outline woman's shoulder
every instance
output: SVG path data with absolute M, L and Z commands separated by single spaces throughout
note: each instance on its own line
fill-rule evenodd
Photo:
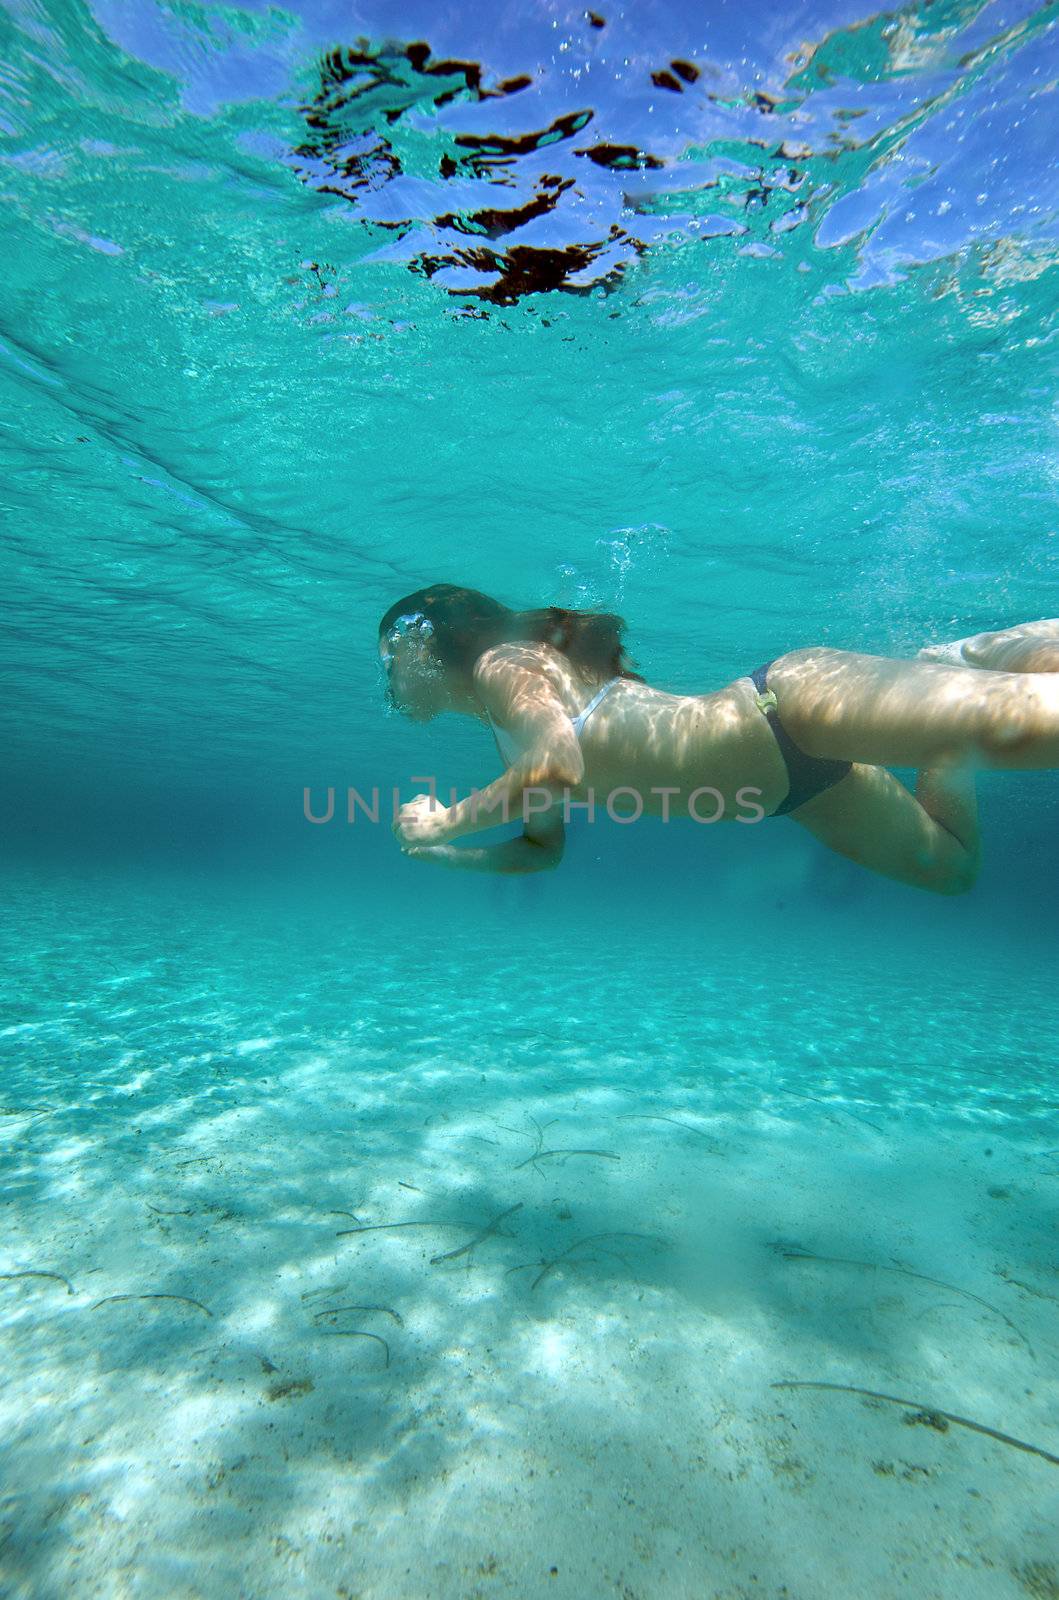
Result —
M 542 670 L 563 659 L 557 650 L 544 642 L 530 641 L 509 641 L 490 646 L 478 656 L 474 666 L 474 674 L 510 667 L 536 668 Z
M 578 676 L 569 660 L 551 645 L 534 641 L 513 641 L 495 645 L 484 651 L 476 660 L 473 671 L 473 679 L 477 689 L 487 691 L 506 686 L 513 691 L 532 688 L 533 680 L 563 697 L 579 684 Z
M 510 711 L 535 705 L 564 712 L 572 720 L 601 685 L 599 678 L 586 676 L 561 652 L 545 643 L 515 641 L 494 646 L 482 654 L 475 663 L 473 678 L 475 690 L 493 720 L 504 720 Z

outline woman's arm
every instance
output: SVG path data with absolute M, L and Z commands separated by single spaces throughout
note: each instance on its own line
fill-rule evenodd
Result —
M 413 859 L 430 861 L 450 868 L 509 874 L 522 874 L 544 870 L 556 866 L 561 856 L 549 851 L 522 835 L 498 844 L 489 846 L 458 846 L 447 844 L 428 846 L 414 846 L 403 852 Z
M 394 828 L 403 846 L 426 847 L 447 844 L 460 837 L 518 819 L 524 810 L 524 797 L 530 790 L 547 801 L 549 812 L 561 801 L 564 789 L 578 785 L 585 771 L 580 745 L 562 701 L 531 650 L 519 645 L 502 645 L 484 653 L 475 667 L 474 682 L 483 704 L 524 745 L 524 753 L 486 788 L 448 808 L 432 797 L 421 795 L 402 807 Z M 523 822 L 539 820 L 522 815 Z
M 562 790 L 577 785 L 583 776 L 584 764 L 579 742 L 557 691 L 542 670 L 534 651 L 516 643 L 487 650 L 475 665 L 474 686 L 487 710 L 512 733 L 525 752 L 487 788 L 450 808 L 446 838 L 453 839 L 507 821 L 522 804 L 527 791 L 548 794 L 553 808 L 562 797 Z M 522 817 L 528 831 L 532 818 Z
M 518 837 L 493 846 L 456 846 L 447 844 L 411 847 L 403 852 L 412 859 L 429 861 L 449 868 L 508 874 L 521 874 L 541 870 L 556 864 L 554 859 L 548 859 L 538 846 L 534 845 L 523 836 Z
M 550 869 L 558 865 L 563 856 L 565 832 L 561 810 L 557 809 L 529 820 L 522 835 L 490 846 L 458 846 L 444 844 L 407 847 L 403 852 L 413 859 L 433 862 L 448 868 L 508 874 L 521 874 Z
M 547 745 L 529 750 L 486 788 L 447 808 L 443 836 L 446 842 L 512 821 L 528 822 L 527 809 L 541 810 L 541 801 L 546 801 L 549 811 L 562 802 L 564 787 L 577 782 L 572 765 L 561 766 Z

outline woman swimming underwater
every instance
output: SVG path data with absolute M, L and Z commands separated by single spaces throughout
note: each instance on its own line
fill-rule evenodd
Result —
M 450 710 L 490 723 L 508 769 L 482 791 L 449 807 L 425 794 L 400 807 L 393 829 L 406 855 L 452 867 L 512 873 L 555 867 L 562 855 L 565 821 L 574 807 L 590 816 L 587 801 L 609 806 L 612 815 L 749 822 L 787 814 L 830 848 L 871 870 L 919 888 L 949 895 L 969 890 L 977 876 L 980 854 L 974 771 L 1059 769 L 1059 618 L 925 649 L 909 661 L 814 646 L 789 651 L 712 693 L 677 696 L 654 688 L 627 666 L 620 617 L 552 608 L 517 612 L 474 590 L 438 583 L 397 601 L 380 622 L 379 649 L 392 705 L 420 722 Z M 479 848 L 452 843 L 514 816 L 523 819 L 522 836 Z M 890 765 L 918 768 L 914 795 L 888 770 Z

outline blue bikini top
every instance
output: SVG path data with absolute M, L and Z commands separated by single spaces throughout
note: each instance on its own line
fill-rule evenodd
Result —
M 578 715 L 570 720 L 576 736 L 580 742 L 582 730 L 589 717 L 613 686 L 623 680 L 616 676 L 604 683 Z M 513 764 L 522 753 L 512 735 L 498 725 L 487 711 L 489 719 L 501 756 L 508 765 Z

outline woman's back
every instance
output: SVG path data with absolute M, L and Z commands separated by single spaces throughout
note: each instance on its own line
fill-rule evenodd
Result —
M 544 644 L 516 645 L 488 652 L 502 679 L 505 658 L 540 675 L 543 690 L 556 695 L 579 736 L 585 771 L 580 782 L 569 786 L 572 799 L 584 802 L 590 791 L 598 808 L 606 807 L 612 792 L 611 815 L 632 816 L 641 812 L 666 819 L 693 816 L 743 821 L 757 804 L 767 812 L 784 798 L 785 772 L 769 727 L 757 708 L 751 679 L 739 679 L 722 690 L 698 696 L 675 695 L 653 687 L 640 678 L 618 676 L 591 690 L 558 652 Z M 504 725 L 502 690 L 485 709 L 503 759 L 511 765 L 528 747 Z M 720 799 L 700 793 L 689 811 L 690 798 L 703 789 L 716 791 Z M 754 791 L 740 802 L 739 790 Z

